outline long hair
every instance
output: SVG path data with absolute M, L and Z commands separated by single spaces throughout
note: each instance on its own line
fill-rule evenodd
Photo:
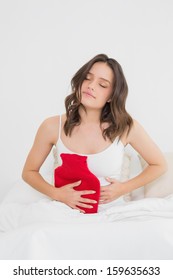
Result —
M 72 93 L 66 97 L 65 102 L 66 114 L 67 118 L 65 122 L 64 127 L 65 134 L 70 136 L 74 127 L 81 124 L 81 120 L 79 112 L 79 107 L 81 106 L 85 109 L 81 102 L 81 86 L 87 75 L 92 66 L 97 62 L 103 62 L 107 64 L 112 70 L 114 75 L 114 81 L 112 94 L 111 101 L 106 103 L 101 112 L 100 120 L 100 124 L 106 122 L 108 123 L 108 127 L 104 129 L 102 133 L 104 138 L 108 138 L 113 142 L 116 137 L 120 138 L 126 129 L 128 133 L 132 125 L 133 121 L 131 117 L 127 112 L 125 106 L 126 99 L 128 94 L 128 86 L 125 78 L 123 72 L 122 68 L 118 62 L 115 59 L 111 58 L 104 54 L 99 54 L 93 58 L 79 69 L 73 77 L 71 81 L 71 85 Z

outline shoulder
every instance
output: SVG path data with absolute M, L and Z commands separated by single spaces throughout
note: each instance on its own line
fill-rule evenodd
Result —
M 148 133 L 144 128 L 137 120 L 133 120 L 133 124 L 127 136 L 127 143 L 132 145 L 142 145 L 142 143 L 144 143 L 150 145 L 153 141 L 149 134 Z
M 133 122 L 131 128 L 129 132 L 129 134 L 133 134 L 133 133 L 138 131 L 144 128 L 142 126 L 136 119 L 133 119 Z
M 41 124 L 41 126 L 47 127 L 48 128 L 53 127 L 59 124 L 59 122 L 60 116 L 58 115 L 54 116 L 52 116 L 47 118 L 44 120 L 43 121 Z
M 137 120 L 133 119 L 133 123 L 131 128 L 127 136 L 127 143 L 132 144 L 137 142 L 142 143 L 140 142 L 146 141 L 146 142 L 152 139 L 150 137 L 149 135 L 144 128 Z
M 144 127 L 135 119 L 133 119 L 133 123 L 131 128 L 129 132 L 129 136 L 130 134 L 131 136 L 135 133 L 136 134 L 137 133 L 138 134 L 142 132 L 145 132 Z
M 126 145 L 130 143 L 135 138 L 140 134 L 142 133 L 143 135 L 144 131 L 144 128 L 142 126 L 137 120 L 133 119 L 133 122 L 131 127 L 129 131 L 128 127 L 123 134 L 122 139 L 125 144 Z
M 60 116 L 61 115 L 55 115 L 57 116 L 52 116 L 45 119 L 41 124 L 38 130 L 38 134 L 43 135 L 47 140 L 53 144 L 56 144 L 57 140 L 59 136 L 58 134 L 59 134 Z

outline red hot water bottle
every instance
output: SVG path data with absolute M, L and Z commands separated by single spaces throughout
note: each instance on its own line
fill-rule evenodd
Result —
M 90 209 L 81 207 L 79 208 L 85 211 L 85 213 L 97 213 L 98 209 L 98 205 L 100 194 L 100 183 L 97 177 L 88 169 L 87 162 L 87 156 L 83 156 L 74 154 L 67 154 L 63 153 L 60 155 L 62 160 L 62 165 L 57 167 L 54 171 L 54 177 L 55 187 L 61 187 L 67 185 L 67 184 L 76 182 L 80 180 L 81 180 L 81 184 L 73 189 L 80 191 L 85 190 L 93 190 L 96 192 L 93 194 L 83 195 L 83 197 L 95 200 L 98 202 L 94 204 L 90 204 L 94 207 Z

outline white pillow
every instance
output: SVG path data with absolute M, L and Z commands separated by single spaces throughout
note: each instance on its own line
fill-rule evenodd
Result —
M 168 165 L 168 171 L 160 177 L 158 178 L 152 182 L 144 186 L 144 196 L 147 197 L 161 197 L 159 198 L 165 197 L 171 194 L 173 194 L 173 153 L 169 152 L 171 153 L 166 153 L 164 154 Z
M 138 153 L 129 145 L 127 147 L 126 145 L 125 151 L 122 168 L 121 181 L 126 181 L 136 176 L 141 173 L 143 169 L 141 165 L 141 161 L 140 161 Z M 141 187 L 137 189 L 123 196 L 125 201 L 138 200 L 144 198 L 144 187 Z

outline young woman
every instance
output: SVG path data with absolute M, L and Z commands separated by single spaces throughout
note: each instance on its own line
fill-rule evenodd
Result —
M 128 114 L 125 108 L 125 104 L 128 92 L 128 87 L 121 66 L 115 59 L 108 58 L 104 53 L 96 56 L 80 68 L 71 81 L 72 93 L 65 99 L 66 111 L 65 115 L 51 117 L 45 120 L 38 129 L 33 146 L 26 160 L 22 175 L 23 179 L 29 184 L 37 190 L 53 199 L 64 203 L 74 209 L 78 209 L 81 211 L 80 207 L 91 208 L 96 201 L 83 197 L 84 194 L 92 194 L 94 190 L 76 191 L 75 187 L 80 185 L 80 181 L 57 188 L 45 181 L 39 172 L 40 168 L 54 145 L 57 150 L 59 161 L 61 153 L 70 153 L 82 155 L 87 155 L 88 166 L 90 170 L 100 181 L 101 186 L 100 199 L 100 204 L 105 204 L 113 201 L 119 198 L 125 194 L 150 182 L 163 174 L 166 170 L 166 163 L 161 151 L 148 135 L 139 123 Z M 147 168 L 139 175 L 125 182 L 120 182 L 120 177 L 124 148 L 128 143 L 143 157 L 148 164 Z

